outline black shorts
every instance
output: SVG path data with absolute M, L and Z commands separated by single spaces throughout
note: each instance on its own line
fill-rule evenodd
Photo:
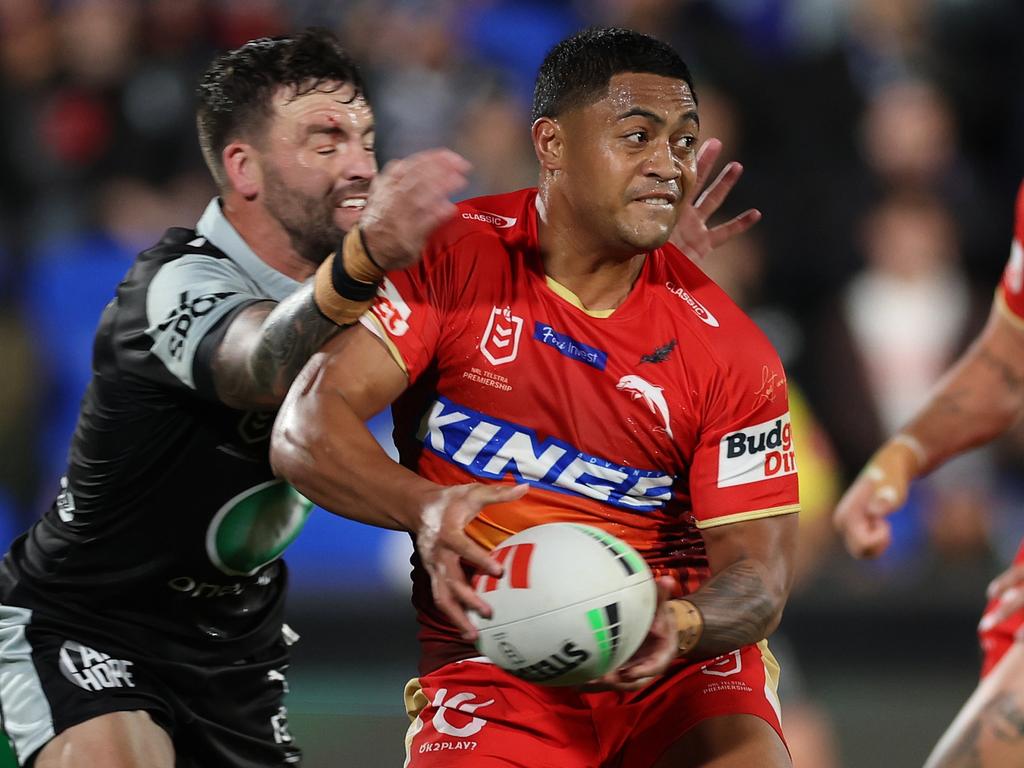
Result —
M 144 710 L 170 734 L 177 755 L 176 768 L 265 768 L 300 765 L 302 756 L 289 734 L 284 700 L 288 654 L 284 638 L 263 652 L 227 665 L 195 665 L 176 659 L 146 657 L 145 653 L 100 640 L 88 630 L 56 630 L 33 623 L 30 610 L 0 605 L 0 709 L 4 726 L 22 766 L 29 766 L 36 753 L 55 735 L 76 724 L 110 712 Z

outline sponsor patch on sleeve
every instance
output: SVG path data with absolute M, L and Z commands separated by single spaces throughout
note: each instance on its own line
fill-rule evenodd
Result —
M 408 319 L 411 314 L 411 309 L 401 295 L 392 281 L 385 276 L 378 291 L 377 297 L 370 309 L 387 332 L 394 336 L 402 336 L 409 330 Z
M 789 412 L 780 417 L 727 434 L 720 441 L 717 487 L 721 488 L 747 484 L 797 473 Z

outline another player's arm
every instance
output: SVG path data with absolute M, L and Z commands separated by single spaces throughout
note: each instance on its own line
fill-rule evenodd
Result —
M 488 606 L 468 587 L 459 562 L 460 557 L 488 573 L 499 576 L 503 569 L 463 531 L 467 523 L 487 504 L 510 501 L 522 496 L 527 487 L 472 484 L 440 487 L 393 461 L 380 447 L 363 421 L 395 400 L 408 385 L 406 374 L 380 341 L 361 325 L 333 339 L 323 353 L 315 356 L 300 375 L 280 410 L 271 441 L 271 461 L 275 471 L 310 499 L 329 511 L 369 524 L 413 532 L 423 564 L 430 574 L 435 601 L 470 639 L 476 634 L 464 611 L 468 607 L 490 616 Z
M 835 521 L 851 553 L 860 557 L 876 557 L 886 549 L 890 540 L 890 528 L 885 516 L 899 508 L 905 500 L 912 480 L 929 472 L 950 458 L 993 439 L 1008 429 L 1024 410 L 1024 322 L 1011 313 L 999 297 L 994 305 L 984 331 L 939 383 L 924 407 L 901 431 L 882 446 L 843 497 L 835 513 Z
M 794 570 L 798 516 L 794 513 L 707 528 L 702 530 L 712 575 L 699 589 L 682 600 L 670 601 L 670 606 L 676 614 L 680 652 L 690 658 L 698 659 L 713 657 L 759 641 L 769 636 L 778 626 L 791 587 Z
M 310 282 L 280 303 L 260 302 L 246 307 L 232 320 L 214 354 L 212 365 L 213 381 L 219 399 L 227 405 L 244 410 L 271 409 L 280 404 L 296 376 L 310 358 L 341 327 L 320 312 L 313 299 L 313 286 Z
M 340 250 L 321 265 L 314 279 L 278 305 L 262 301 L 242 310 L 231 322 L 212 357 L 213 383 L 220 400 L 239 409 L 275 408 L 280 404 L 294 379 L 311 355 L 342 327 L 354 323 L 371 302 L 384 271 L 404 268 L 418 260 L 426 236 L 456 211 L 449 197 L 465 185 L 469 162 L 449 150 L 428 150 L 389 164 L 375 180 L 358 229 L 347 234 Z

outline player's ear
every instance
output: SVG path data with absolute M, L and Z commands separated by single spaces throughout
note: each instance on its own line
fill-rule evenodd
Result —
M 256 197 L 262 187 L 262 171 L 257 154 L 252 146 L 244 142 L 234 141 L 225 146 L 222 155 L 226 178 L 232 188 L 244 197 L 250 200 Z
M 547 171 L 558 170 L 562 168 L 564 156 L 564 143 L 563 128 L 555 119 L 547 117 L 539 117 L 532 126 L 532 136 L 535 152 L 542 169 Z

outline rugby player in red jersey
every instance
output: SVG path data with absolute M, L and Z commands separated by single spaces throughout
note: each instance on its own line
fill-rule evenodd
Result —
M 1009 259 L 986 326 L 980 336 L 948 372 L 921 411 L 901 431 L 882 446 L 843 497 L 835 513 L 835 522 L 850 552 L 857 557 L 878 557 L 890 545 L 891 529 L 887 517 L 903 505 L 912 481 L 966 450 L 991 441 L 1016 423 L 1024 411 L 1024 182 L 1017 196 L 1015 230 Z M 988 591 L 989 603 L 979 626 L 979 638 L 984 656 L 981 682 L 931 754 L 925 768 L 997 768 L 1024 763 L 1024 543 L 1011 567 L 992 582 Z
M 420 625 L 420 675 L 405 691 L 410 724 L 406 766 L 433 766 L 661 766 L 780 767 L 792 765 L 782 736 L 776 687 L 779 670 L 764 641 L 778 624 L 791 582 L 798 505 L 785 376 L 774 349 L 746 316 L 669 240 L 682 212 L 692 223 L 699 168 L 697 103 L 687 66 L 669 46 L 645 35 L 620 29 L 594 29 L 561 42 L 544 60 L 535 91 L 532 137 L 540 165 L 540 187 L 466 201 L 455 218 L 430 237 L 420 265 L 388 276 L 362 326 L 336 339 L 299 376 L 276 423 L 271 457 L 276 470 L 314 501 L 358 520 L 410 530 L 416 538 L 412 592 Z M 514 531 L 548 521 L 579 521 L 602 527 L 636 546 L 659 577 L 660 603 L 647 643 L 626 667 L 602 679 L 602 689 L 544 688 L 518 679 L 478 656 L 465 610 L 490 611 L 468 585 L 451 547 L 459 546 L 492 575 L 502 571 L 485 553 Z M 389 460 L 361 425 L 363 419 L 392 402 L 401 465 Z M 506 502 L 484 506 L 477 495 L 495 485 L 509 490 Z M 683 226 L 681 243 L 702 240 Z

